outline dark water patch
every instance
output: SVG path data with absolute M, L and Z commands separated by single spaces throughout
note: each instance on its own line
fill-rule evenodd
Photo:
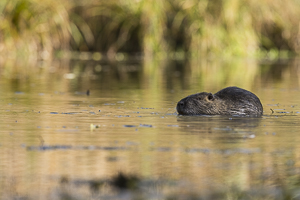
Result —
M 117 105 L 114 103 L 105 103 L 103 104 L 108 106 L 111 105 Z
M 245 148 L 227 149 L 218 149 L 200 148 L 186 148 L 185 147 L 184 152 L 189 153 L 198 153 L 211 154 L 209 153 L 225 155 L 244 154 L 249 154 L 260 153 L 262 152 L 260 148 L 256 148 L 250 149 Z
M 139 183 L 141 181 L 139 177 L 135 175 L 131 175 L 122 173 L 121 172 L 111 178 L 110 182 L 112 186 L 120 190 L 131 189 L 129 190 L 134 190 L 138 189 Z
M 183 199 L 195 199 L 195 193 L 190 189 L 191 194 L 184 192 L 184 194 L 178 195 L 174 198 L 174 191 L 181 190 L 187 191 L 188 187 L 187 185 L 191 186 L 191 184 L 176 180 L 161 178 L 146 178 L 134 173 L 129 173 L 119 172 L 108 178 L 79 179 L 69 178 L 68 176 L 64 176 L 54 179 L 59 183 L 56 191 L 52 192 L 52 196 L 56 196 L 58 200 L 59 199 L 100 199 L 113 200 L 111 199 L 120 200 L 125 200 L 138 199 L 142 200 L 151 199 L 172 199 L 176 200 Z M 86 188 L 89 189 L 82 192 L 82 188 Z M 203 197 L 198 199 L 204 199 Z
M 140 124 L 139 127 L 141 127 L 152 128 L 153 126 L 149 124 Z
M 179 125 L 166 125 L 169 127 L 179 127 Z
M 111 162 L 116 162 L 120 160 L 120 158 L 116 156 L 108 156 L 110 157 L 106 157 L 106 161 Z
M 248 154 L 261 153 L 261 149 L 259 148 L 252 149 L 242 148 L 239 148 L 235 149 L 225 149 L 215 150 L 216 153 L 224 155 L 242 154 Z
M 62 114 L 69 115 L 80 114 L 83 112 L 61 112 L 63 113 L 55 112 L 50 112 L 50 114 Z
M 155 109 L 153 108 L 147 108 L 141 107 L 139 108 L 139 106 L 137 109 Z
M 40 151 L 55 150 L 63 150 L 72 149 L 72 146 L 70 145 L 45 145 L 41 146 L 28 146 L 25 148 L 29 151 Z
M 174 115 L 178 115 L 177 112 L 173 112 L 175 113 L 167 113 L 164 115 L 171 115 L 169 116 Z
M 153 115 L 158 115 L 160 113 L 154 112 L 149 113 Z
M 201 148 L 183 148 L 185 149 L 179 148 L 177 149 L 169 147 L 152 147 L 148 150 L 152 151 L 165 152 L 175 151 L 179 151 L 187 153 L 193 153 L 212 154 L 217 154 L 224 155 L 229 156 L 227 155 L 244 154 L 249 155 L 251 154 L 262 153 L 262 150 L 259 148 L 245 148 L 227 149 L 219 149 Z
M 58 150 L 100 150 L 109 151 L 132 150 L 128 147 L 118 146 L 96 146 L 92 145 L 86 146 L 80 146 L 62 145 L 44 145 L 40 146 L 28 146 L 25 148 L 29 151 L 41 151 Z
M 183 150 L 187 153 L 205 153 L 206 154 L 211 153 L 211 150 L 206 148 L 187 148 Z
M 63 112 L 65 113 L 60 113 L 62 114 L 71 115 L 75 114 L 79 114 L 83 112 Z
M 50 114 L 60 114 L 57 112 L 50 112 Z
M 167 152 L 172 151 L 172 148 L 168 147 L 157 147 L 155 148 L 150 148 L 150 151 L 156 151 L 163 152 Z
M 128 128 L 137 127 L 134 125 L 123 125 L 123 127 L 130 127 Z
M 284 180 L 277 173 L 272 173 L 263 174 L 262 178 L 264 181 L 268 181 L 269 185 L 258 183 L 246 189 L 241 189 L 240 185 L 232 184 L 217 184 L 211 181 L 206 181 L 205 185 L 210 189 L 204 192 L 199 190 L 199 185 L 193 183 L 185 180 L 177 180 L 162 178 L 146 178 L 134 173 L 130 173 L 119 172 L 108 178 L 94 178 L 90 179 L 70 178 L 67 176 L 63 176 L 53 179 L 58 182 L 57 187 L 51 193 L 52 197 L 57 197 L 54 199 L 88 199 L 125 200 L 138 199 L 142 200 L 151 199 L 184 200 L 193 199 L 205 199 L 209 200 L 218 199 L 226 199 L 226 197 L 238 197 L 235 199 L 243 199 L 247 200 L 254 199 L 298 199 L 300 188 L 297 181 L 300 175 L 296 174 L 294 180 Z M 291 188 L 287 187 L 286 182 L 290 181 Z M 81 190 L 86 187 L 89 190 Z M 27 200 L 31 198 L 23 198 Z
M 119 118 L 126 117 L 130 117 L 130 115 L 116 115 L 118 116 L 114 116 Z
M 90 90 L 85 91 L 87 92 L 83 92 L 77 91 L 76 90 L 75 95 L 85 95 L 89 96 L 90 94 Z
M 131 150 L 127 147 L 121 147 L 123 146 L 119 147 L 98 147 L 95 149 L 104 150 L 110 151 L 117 150 Z
M 20 91 L 16 91 L 15 94 L 22 95 L 20 94 L 24 94 L 24 92 Z

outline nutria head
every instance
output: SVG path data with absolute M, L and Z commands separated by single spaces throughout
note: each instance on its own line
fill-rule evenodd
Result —
M 201 92 L 203 93 L 199 93 L 191 95 L 179 101 L 177 105 L 177 112 L 181 115 L 203 115 L 220 114 L 220 106 L 221 102 L 218 97 L 212 94 L 213 93 Z

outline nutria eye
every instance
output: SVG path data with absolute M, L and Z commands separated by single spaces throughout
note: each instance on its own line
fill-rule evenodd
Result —
M 214 96 L 210 93 L 207 98 L 208 98 L 208 100 L 212 101 L 214 97 L 212 97 Z

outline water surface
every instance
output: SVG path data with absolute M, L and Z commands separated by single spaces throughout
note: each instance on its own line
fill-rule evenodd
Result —
M 137 62 L 113 64 L 80 62 L 69 63 L 67 68 L 59 64 L 33 68 L 33 73 L 24 72 L 8 73 L 3 68 L 0 83 L 0 112 L 1 116 L 0 129 L 1 138 L 0 145 L 0 185 L 3 189 L 0 193 L 2 198 L 21 197 L 32 199 L 63 199 L 60 192 L 62 180 L 67 180 L 72 189 L 67 190 L 78 199 L 84 199 L 92 194 L 85 183 L 95 180 L 107 180 L 120 172 L 137 175 L 143 180 L 154 181 L 163 180 L 172 181 L 164 187 L 146 186 L 156 192 L 144 198 L 165 199 L 169 196 L 189 193 L 201 195 L 237 186 L 237 191 L 250 191 L 254 188 L 271 188 L 278 185 L 288 189 L 295 188 L 299 179 L 299 144 L 300 82 L 298 78 L 299 70 L 298 59 L 273 63 L 246 61 L 238 61 L 229 63 L 157 62 L 144 64 Z M 175 109 L 177 101 L 190 94 L 203 91 L 215 92 L 232 84 L 250 90 L 259 96 L 264 108 L 264 115 L 260 118 L 209 116 L 178 116 Z

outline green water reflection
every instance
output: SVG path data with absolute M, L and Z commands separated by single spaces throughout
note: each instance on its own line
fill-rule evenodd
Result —
M 111 64 L 97 62 L 56 62 L 27 67 L 17 63 L 1 67 L 0 92 L 1 135 L 0 148 L 0 186 L 5 189 L 0 192 L 2 198 L 21 197 L 32 199 L 64 199 L 56 189 L 60 188 L 61 178 L 65 177 L 72 183 L 77 180 L 107 179 L 119 172 L 133 173 L 146 179 L 155 180 L 162 179 L 178 181 L 178 185 L 155 189 L 161 200 L 174 195 L 189 194 L 202 195 L 225 188 L 237 187 L 239 191 L 249 191 L 253 189 L 275 186 L 294 192 L 299 180 L 299 99 L 299 61 L 295 59 L 273 63 L 244 60 L 216 62 L 208 61 L 160 61 L 141 63 L 137 61 Z M 231 85 L 235 85 L 252 91 L 259 96 L 264 107 L 264 116 L 260 118 L 244 118 L 212 116 L 197 116 L 191 117 L 177 116 L 175 108 L 177 101 L 187 95 L 201 91 L 216 92 L 220 89 Z M 87 186 L 77 186 L 68 190 L 78 198 L 83 199 L 91 195 Z M 90 96 L 86 95 L 86 90 L 90 90 Z

